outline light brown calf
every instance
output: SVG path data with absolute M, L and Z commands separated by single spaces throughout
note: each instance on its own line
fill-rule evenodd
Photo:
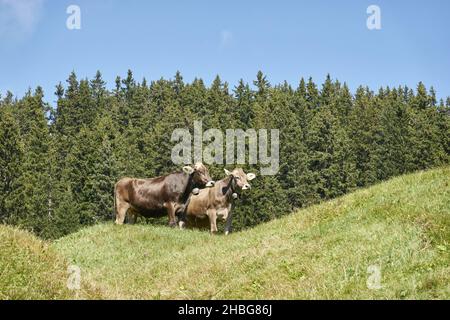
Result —
M 186 222 L 188 227 L 199 226 L 203 226 L 209 222 L 210 229 L 211 233 L 217 232 L 217 218 L 221 218 L 226 221 L 225 234 L 230 233 L 232 215 L 231 214 L 231 207 L 233 198 L 233 194 L 239 193 L 243 190 L 251 188 L 249 181 L 253 180 L 256 176 L 252 173 L 246 174 L 241 168 L 237 168 L 230 172 L 225 169 L 227 177 L 215 183 L 214 187 L 200 190 L 198 194 L 191 196 L 186 212 Z M 184 227 L 183 221 L 180 221 L 180 228 Z

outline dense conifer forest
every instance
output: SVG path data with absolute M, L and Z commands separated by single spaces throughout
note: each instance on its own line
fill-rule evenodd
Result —
M 170 80 L 162 79 L 149 83 L 144 79 L 139 83 L 129 70 L 125 78 L 117 77 L 112 90 L 108 90 L 100 72 L 91 79 L 78 79 L 74 71 L 66 81 L 56 85 L 57 104 L 52 106 L 45 102 L 43 90 L 39 87 L 29 91 L 20 99 L 9 92 L 0 97 L 0 222 L 28 229 L 45 238 L 57 238 L 101 221 L 113 220 L 113 185 L 121 176 L 152 177 L 182 169 L 171 161 L 171 133 L 178 128 L 192 128 L 195 120 L 203 120 L 203 128 L 217 128 L 223 131 L 230 128 L 280 129 L 280 170 L 276 176 L 258 176 L 252 183 L 252 189 L 237 200 L 234 211 L 234 230 L 239 230 L 288 214 L 293 210 L 343 195 L 355 189 L 368 186 L 398 175 L 450 163 L 450 99 L 437 101 L 435 90 L 419 83 L 416 88 L 401 87 L 373 90 L 362 86 L 352 93 L 346 84 L 328 76 L 320 86 L 311 79 L 302 79 L 295 86 L 285 83 L 274 85 L 260 71 L 251 85 L 240 80 L 234 87 L 217 77 L 208 87 L 200 78 L 186 84 L 179 72 Z M 211 175 L 216 179 L 224 178 L 223 165 L 208 165 Z M 259 173 L 258 165 L 244 165 L 244 170 Z

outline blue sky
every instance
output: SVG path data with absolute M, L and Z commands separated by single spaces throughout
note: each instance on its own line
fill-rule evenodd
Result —
M 38 0 L 0 0 L 0 93 L 4 94 L 7 89 L 20 96 L 30 87 L 43 86 L 48 102 L 54 103 L 54 86 L 60 81 L 64 81 L 73 69 L 79 77 L 92 78 L 97 70 L 101 70 L 109 88 L 113 87 L 116 75 L 126 76 L 127 69 L 132 69 L 138 81 L 145 77 L 149 80 L 172 77 L 179 69 L 187 82 L 199 76 L 209 84 L 217 74 L 234 86 L 240 78 L 251 83 L 258 70 L 262 70 L 273 84 L 286 80 L 296 87 L 300 78 L 312 76 L 317 83 L 322 83 L 328 72 L 335 79 L 347 82 L 353 91 L 359 85 L 367 85 L 373 89 L 386 85 L 395 86 L 403 84 L 413 87 L 420 81 L 436 89 L 440 98 L 450 95 L 450 0 L 412 1 L 347 0 L 337 1 L 326 0 L 310 1 L 200 1 L 88 0 L 84 1 Z M 370 30 L 366 27 L 367 7 L 373 3 L 381 8 L 381 30 Z M 66 29 L 67 7 L 72 4 L 78 5 L 81 10 L 81 30 Z

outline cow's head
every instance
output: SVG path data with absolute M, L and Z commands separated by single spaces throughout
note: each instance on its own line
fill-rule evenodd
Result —
M 194 167 L 188 166 L 183 167 L 183 171 L 188 174 L 192 176 L 192 180 L 195 187 L 210 187 L 214 186 L 215 182 L 211 178 L 209 174 L 208 170 L 200 161 L 193 166 Z
M 226 169 L 224 169 L 226 175 L 228 176 L 232 176 L 234 181 L 234 184 L 237 189 L 242 190 L 250 189 L 251 187 L 249 181 L 253 180 L 256 176 L 254 173 L 245 173 L 242 168 L 236 168 L 231 172 Z

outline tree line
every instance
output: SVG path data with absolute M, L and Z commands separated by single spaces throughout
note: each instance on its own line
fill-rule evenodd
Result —
M 45 238 L 57 238 L 98 222 L 113 219 L 113 185 L 122 176 L 153 177 L 181 169 L 171 161 L 171 133 L 178 128 L 193 128 L 194 120 L 202 120 L 204 128 L 217 128 L 224 131 L 229 128 L 280 129 L 280 170 L 276 176 L 258 176 L 252 183 L 252 189 L 236 201 L 234 212 L 234 231 L 282 216 L 297 208 L 302 208 L 405 173 L 450 163 L 450 99 L 437 101 L 434 88 L 427 90 L 422 82 L 414 90 L 406 86 L 381 88 L 375 92 L 361 85 L 353 95 L 347 85 L 328 76 L 320 87 L 311 79 L 302 79 L 295 88 L 286 82 L 276 85 L 270 84 L 265 75 L 260 71 L 251 85 L 241 80 L 232 88 L 217 76 L 209 87 L 200 78 L 186 84 L 179 72 L 170 80 L 162 79 L 148 83 L 145 78 L 140 82 L 135 80 L 130 70 L 125 78 L 116 77 L 114 89 L 108 90 L 100 72 L 91 79 L 79 79 L 73 71 L 64 84 L 59 82 L 55 91 L 57 99 L 55 108 L 45 102 L 42 87 L 30 90 L 20 99 L 8 92 L 0 100 L 0 221 L 28 229 Z M 223 165 L 209 165 L 210 173 L 216 179 L 224 178 Z M 259 172 L 258 165 L 243 165 L 245 172 Z

